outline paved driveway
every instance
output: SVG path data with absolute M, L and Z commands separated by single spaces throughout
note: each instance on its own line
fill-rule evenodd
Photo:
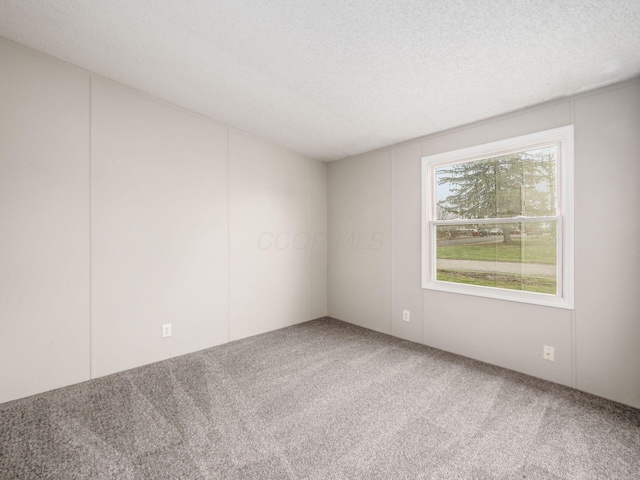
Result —
M 556 266 L 554 265 L 529 263 L 503 262 L 479 261 L 473 260 L 437 259 L 437 265 L 438 269 L 500 273 L 519 274 L 554 277 L 556 274 Z

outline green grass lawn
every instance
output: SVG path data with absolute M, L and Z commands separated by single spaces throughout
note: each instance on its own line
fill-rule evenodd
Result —
M 550 235 L 544 235 L 539 237 L 512 238 L 512 243 L 504 243 L 501 236 L 496 242 L 464 244 L 441 246 L 437 247 L 437 259 L 453 259 L 487 261 L 517 262 L 545 264 L 556 264 L 556 248 L 555 239 Z
M 556 294 L 556 283 L 555 278 L 514 275 L 508 274 L 496 274 L 492 272 L 479 272 L 459 271 L 443 270 L 439 269 L 437 272 L 437 280 L 457 283 L 477 285 L 508 289 L 551 294 Z

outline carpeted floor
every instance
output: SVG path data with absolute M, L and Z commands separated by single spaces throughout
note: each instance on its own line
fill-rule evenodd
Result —
M 640 479 L 640 411 L 554 384 L 325 318 L 44 394 L 0 405 L 0 479 L 156 479 L 408 479 L 431 478 L 470 479 Z

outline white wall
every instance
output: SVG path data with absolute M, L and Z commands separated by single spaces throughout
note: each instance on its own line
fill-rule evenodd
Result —
M 573 385 L 572 311 L 564 309 L 545 307 L 434 291 L 423 290 L 424 326 L 423 342 L 432 346 L 566 385 Z M 489 121 L 467 128 L 463 128 L 440 135 L 424 138 L 422 144 L 424 156 L 439 153 L 572 124 L 572 102 L 566 101 Z M 551 345 L 555 347 L 555 363 L 542 360 L 542 345 Z
M 329 315 L 349 322 L 398 336 L 566 385 L 640 408 L 640 251 L 634 246 L 640 233 L 637 211 L 640 207 L 640 82 L 636 80 L 502 116 L 332 163 L 328 167 L 328 220 L 331 239 L 360 230 L 365 236 L 374 231 L 390 232 L 381 251 L 351 250 L 329 243 Z M 574 311 L 421 289 L 421 157 L 570 124 L 575 124 L 575 161 L 576 283 Z M 555 345 L 556 359 L 553 363 L 542 360 L 542 344 Z M 402 322 L 402 309 L 411 310 L 411 322 Z M 371 275 L 387 275 L 373 281 Z
M 589 95 L 575 101 L 576 166 L 576 356 L 578 364 L 577 388 L 640 408 L 640 247 L 640 84 L 636 83 L 599 95 Z
M 330 316 L 384 333 L 391 334 L 391 308 L 390 304 L 391 270 L 391 194 L 390 159 L 388 150 L 379 150 L 369 154 L 353 157 L 349 160 L 330 163 L 327 174 L 328 238 L 329 251 L 328 274 L 328 297 Z
M 421 289 L 422 275 L 421 262 L 415 260 L 421 256 L 421 203 L 422 195 L 419 189 L 406 187 L 420 181 L 421 164 L 415 162 L 415 158 L 422 158 L 422 142 L 418 141 L 400 145 L 390 149 L 392 196 L 391 202 L 392 216 L 391 230 L 392 234 L 391 241 L 392 258 L 391 273 L 392 286 L 391 291 L 392 335 L 421 344 L 423 337 L 423 322 L 422 287 Z M 410 311 L 410 321 L 406 322 L 402 318 L 403 310 Z
M 0 40 L 0 313 L 0 403 L 328 314 L 356 324 L 479 359 L 640 407 L 640 256 L 634 240 L 640 237 L 640 222 L 635 221 L 640 203 L 640 82 L 633 81 L 361 155 L 326 165 L 261 141 L 210 120 L 154 100 L 86 72 Z M 576 146 L 576 309 L 569 311 L 420 289 L 420 157 L 555 127 L 575 123 Z M 541 343 L 556 346 L 556 363 L 542 362 Z M 172 322 L 175 336 L 161 340 L 160 324 Z M 411 310 L 411 323 L 401 321 L 402 309 Z M 329 261 L 324 242 L 329 224 Z
M 190 112 L 160 102 L 82 70 L 5 41 L 0 44 L 0 208 L 0 403 L 326 315 L 326 164 L 277 147 Z M 262 232 L 277 232 L 292 236 L 303 231 L 318 240 L 285 248 L 265 248 L 258 243 Z M 173 337 L 161 339 L 161 324 L 173 323 Z
M 213 123 L 148 99 L 104 81 L 93 80 L 91 92 L 91 160 L 92 316 L 92 376 L 100 376 L 227 342 L 228 314 L 227 150 L 227 129 Z M 159 334 L 164 323 L 172 323 L 172 338 L 162 338 Z
M 326 206 L 326 168 L 324 164 L 274 146 L 268 146 L 241 133 L 231 132 L 229 138 L 230 173 L 229 177 L 230 307 L 229 339 L 234 340 L 290 325 L 326 315 L 326 222 L 325 218 Z
M 0 197 L 0 402 L 89 379 L 89 178 L 89 77 L 20 52 L 0 42 Z

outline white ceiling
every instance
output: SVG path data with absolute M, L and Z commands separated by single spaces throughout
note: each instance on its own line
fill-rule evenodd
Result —
M 309 156 L 327 161 L 341 158 L 632 77 L 640 74 L 640 0 L 211 0 L 1 0 L 0 5 L 0 35 Z

